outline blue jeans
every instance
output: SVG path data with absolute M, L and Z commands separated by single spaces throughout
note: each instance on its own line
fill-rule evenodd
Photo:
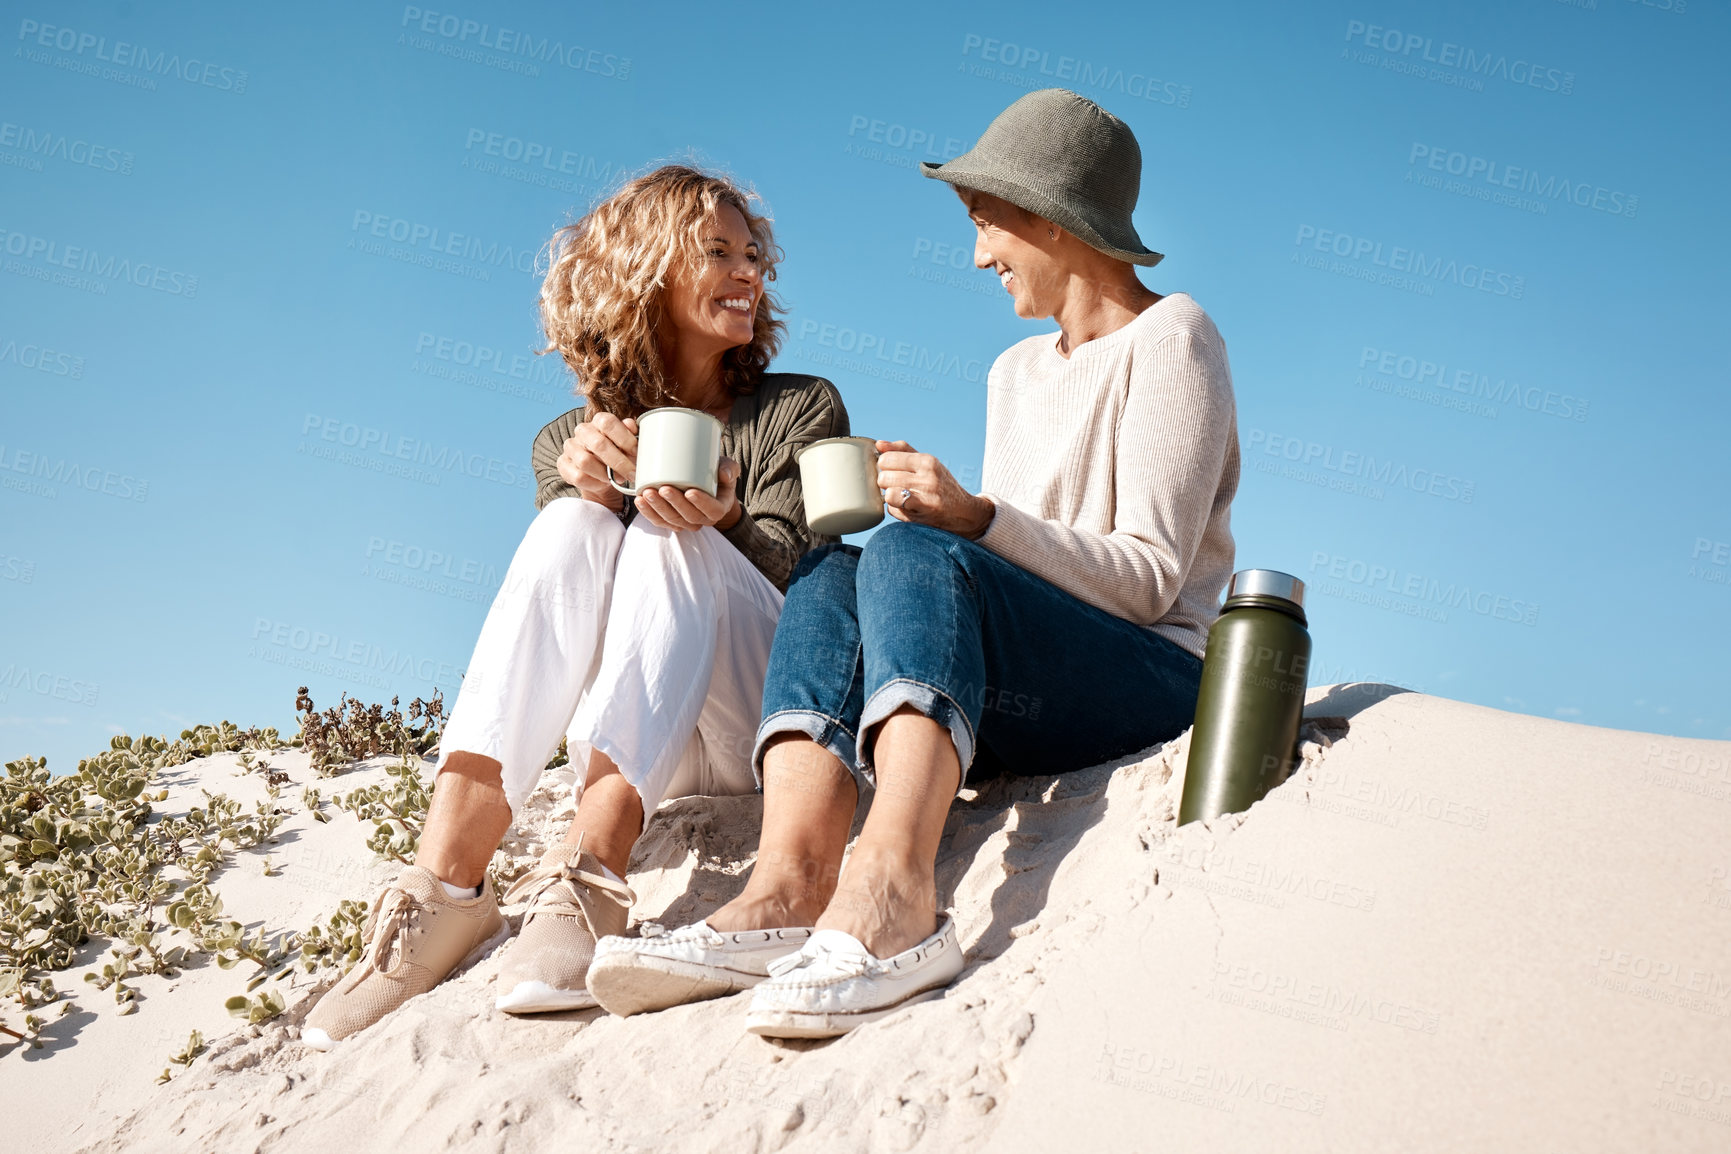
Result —
M 832 544 L 809 553 L 795 570 L 774 637 L 753 761 L 760 779 L 765 741 L 780 733 L 801 732 L 836 755 L 864 788 L 874 782 L 866 734 L 895 711 L 907 705 L 949 729 L 966 780 L 972 766 L 976 775 L 1060 773 L 1101 764 L 1171 739 L 1192 723 L 1203 661 L 1157 633 L 1096 608 L 971 541 L 931 527 L 895 522 L 880 529 L 863 548 Z

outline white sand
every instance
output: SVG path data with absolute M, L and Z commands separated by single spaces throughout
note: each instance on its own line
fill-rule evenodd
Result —
M 220 1003 L 242 985 L 241 971 L 194 970 L 173 983 L 146 978 L 140 1012 L 116 1018 L 90 993 L 73 1042 L 34 1054 L 0 1053 L 0 1097 L 9 1148 L 149 1151 L 502 1150 L 1275 1150 L 1310 1151 L 1605 1150 L 1726 1151 L 1731 1144 L 1731 746 L 1554 723 L 1375 686 L 1313 690 L 1310 716 L 1351 719 L 1309 726 L 1303 771 L 1246 815 L 1175 831 L 1185 739 L 1128 768 L 993 783 L 955 805 L 939 870 L 940 891 L 951 897 L 970 965 L 946 996 L 827 1043 L 772 1043 L 743 1033 L 744 996 L 621 1021 L 594 1011 L 523 1020 L 492 1011 L 492 958 L 325 1056 L 293 1041 L 312 987 L 255 1037 L 233 1031 L 166 1087 L 152 1081 L 195 1026 L 213 1040 L 233 1028 Z M 684 923 L 737 893 L 756 833 L 757 799 L 683 799 L 662 808 L 633 865 L 639 917 Z M 275 929 L 301 928 L 342 896 L 371 897 L 363 829 L 345 813 L 320 826 L 297 814 L 270 853 L 282 876 L 265 879 L 251 853 L 215 882 L 233 915 Z M 521 854 L 567 814 L 552 774 L 536 796 Z M 181 794 L 196 780 L 244 797 L 228 756 L 179 768 Z M 311 780 L 300 757 L 272 757 L 298 780 Z

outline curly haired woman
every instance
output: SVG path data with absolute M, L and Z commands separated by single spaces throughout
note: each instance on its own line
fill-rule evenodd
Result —
M 539 306 L 547 340 L 572 369 L 588 403 L 544 427 L 534 442 L 538 509 L 485 621 L 446 731 L 432 805 L 414 864 L 383 890 L 371 914 L 367 955 L 308 1015 L 301 1037 L 327 1050 L 503 942 L 509 933 L 485 870 L 491 856 L 564 736 L 580 776 L 577 812 L 565 840 L 506 895 L 529 903 L 521 931 L 502 959 L 497 1006 L 513 1014 L 594 1006 L 584 982 L 597 937 L 624 931 L 633 897 L 623 880 L 632 847 L 661 799 L 682 795 L 750 793 L 755 787 L 751 758 L 772 642 L 789 576 L 806 551 L 829 541 L 806 527 L 795 453 L 815 440 L 848 434 L 848 417 L 835 387 L 820 378 L 766 372 L 784 328 L 769 286 L 779 256 L 768 221 L 733 182 L 685 167 L 668 165 L 633 181 L 555 237 Z M 704 411 L 724 423 L 717 494 L 668 486 L 646 488 L 629 504 L 607 476 L 633 477 L 638 416 L 663 405 Z

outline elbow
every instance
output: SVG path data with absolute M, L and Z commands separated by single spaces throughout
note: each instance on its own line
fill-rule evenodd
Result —
M 1175 567 L 1156 559 L 1152 565 L 1145 588 L 1146 595 L 1142 598 L 1136 608 L 1140 617 L 1134 620 L 1137 625 L 1151 626 L 1164 619 L 1176 603 L 1182 588 L 1182 575 Z

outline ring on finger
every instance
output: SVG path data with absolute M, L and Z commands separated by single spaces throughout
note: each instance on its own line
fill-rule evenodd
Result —
M 900 491 L 900 503 L 901 507 L 905 507 L 912 495 L 911 490 L 903 487 Z

